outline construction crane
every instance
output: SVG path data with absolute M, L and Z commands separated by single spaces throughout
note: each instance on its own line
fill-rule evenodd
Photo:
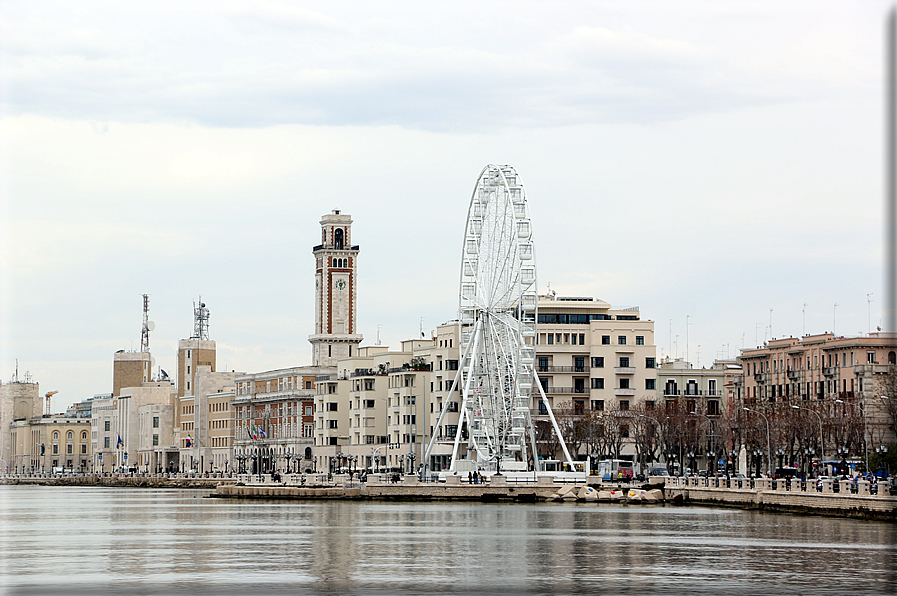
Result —
M 47 393 L 46 393 L 45 397 L 46 401 L 45 410 L 45 415 L 50 417 L 51 413 L 51 397 L 59 392 L 57 391 L 52 391 Z

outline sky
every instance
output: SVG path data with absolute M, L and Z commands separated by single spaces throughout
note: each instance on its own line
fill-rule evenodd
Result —
M 53 396 L 53 411 L 111 389 L 113 353 L 140 348 L 143 294 L 150 295 L 151 349 L 157 366 L 174 373 L 178 340 L 192 335 L 192 304 L 201 297 L 210 310 L 210 337 L 218 342 L 218 369 L 252 372 L 310 364 L 314 313 L 313 246 L 320 241 L 320 217 L 336 208 L 353 216 L 353 243 L 360 245 L 358 319 L 364 343 L 394 346 L 457 316 L 462 241 L 471 192 L 485 164 L 512 164 L 525 185 L 533 226 L 540 292 L 600 298 L 617 307 L 640 306 L 642 318 L 654 320 L 658 356 L 685 357 L 702 367 L 769 339 L 829 331 L 858 336 L 883 325 L 883 40 L 887 2 L 568 1 L 546 2 L 17 2 L 3 0 L 0 11 L 0 381 L 29 375 Z

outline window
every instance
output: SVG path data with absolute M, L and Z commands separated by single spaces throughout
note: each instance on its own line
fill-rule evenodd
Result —
M 86 454 L 87 452 L 87 445 L 86 443 L 82 443 L 81 446 L 81 452 L 82 454 Z
M 621 411 L 625 411 L 629 410 L 630 403 L 629 400 L 620 400 L 619 403 L 619 408 Z
M 52 447 L 52 453 L 54 454 L 58 454 L 58 444 L 53 444 Z
M 330 429 L 334 429 L 338 428 L 338 421 L 336 420 L 328 420 L 328 428 Z
M 644 345 L 644 336 L 636 336 L 636 345 Z
M 159 444 L 159 436 L 158 434 L 154 434 L 153 436 L 152 443 L 153 446 L 158 446 Z
M 645 389 L 648 390 L 655 390 L 656 388 L 656 379 L 645 379 Z
M 548 371 L 549 363 L 548 365 L 549 360 L 548 357 L 540 356 L 538 359 L 538 369 L 543 372 Z
M 585 357 L 574 357 L 574 372 L 585 372 Z
M 448 412 L 458 412 L 459 410 L 459 405 L 457 401 L 451 401 L 447 402 L 447 408 Z
M 67 436 L 67 441 L 69 441 L 69 442 L 73 440 L 73 433 L 72 431 L 68 431 Z
M 717 400 L 708 400 L 707 405 L 707 415 L 720 415 L 719 401 Z
M 305 412 L 304 416 L 312 416 L 313 414 L 313 406 L 305 406 L 304 412 Z
M 328 402 L 327 405 L 327 411 L 331 411 L 333 412 L 338 411 L 338 403 L 336 402 Z
M 67 444 L 66 454 L 72 454 L 73 452 L 73 445 L 71 444 Z
M 591 406 L 592 410 L 597 411 L 603 411 L 604 409 L 604 400 L 591 400 Z
M 654 410 L 655 405 L 655 401 L 651 400 L 646 400 L 645 403 L 644 401 L 646 410 Z
M 373 399 L 365 399 L 364 402 L 364 408 L 374 408 L 375 406 L 375 400 Z
M 618 345 L 626 345 L 626 336 L 618 336 Z
M 105 437 L 104 440 L 104 448 L 109 448 L 110 446 L 110 439 L 109 437 Z
M 159 418 L 160 417 L 157 416 L 153 417 L 153 428 L 159 428 Z
M 581 345 L 585 345 L 585 334 L 579 334 L 579 344 Z
M 458 370 L 458 360 L 446 360 L 446 370 Z
M 867 354 L 867 363 L 875 363 L 875 352 L 873 351 L 868 351 Z
M 656 367 L 656 362 L 655 357 L 646 357 L 646 368 L 653 369 Z
M 619 388 L 622 389 L 629 389 L 629 381 L 631 381 L 627 378 L 620 378 L 619 381 Z
M 457 432 L 457 425 L 446 425 L 444 426 L 445 430 L 445 436 L 454 438 Z
M 548 345 L 553 345 L 554 343 L 554 334 L 549 334 L 547 335 Z
M 591 360 L 591 367 L 594 368 L 603 368 L 604 366 L 604 357 L 592 357 Z
M 104 429 L 106 432 L 110 431 L 111 426 L 111 422 L 107 420 L 107 421 L 104 422 Z
M 627 368 L 630 366 L 629 357 L 620 357 L 619 360 L 620 364 L 618 365 L 622 368 Z
M 312 385 L 312 381 L 308 380 L 306 381 L 305 382 L 305 388 L 306 390 L 310 390 L 313 388 Z
M 620 436 L 623 438 L 629 438 L 629 426 L 624 424 L 620 426 Z M 621 409 L 623 409 L 622 406 L 623 402 L 621 402 Z
M 604 378 L 592 378 L 591 381 L 591 388 L 594 389 L 604 389 Z
M 610 336 L 608 335 L 603 335 L 602 338 L 602 342 L 601 340 L 602 345 L 610 345 Z

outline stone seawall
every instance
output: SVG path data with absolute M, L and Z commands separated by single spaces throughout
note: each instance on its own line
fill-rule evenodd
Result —
M 49 475 L 32 477 L 0 477 L 0 484 L 11 485 L 74 486 L 122 487 L 139 488 L 214 489 L 218 486 L 237 483 L 235 479 L 219 478 L 162 477 L 152 476 L 143 477 L 139 476 L 94 476 L 88 475 L 54 476 Z
M 371 484 L 356 486 L 319 488 L 257 485 L 220 485 L 212 496 L 220 498 L 277 499 L 346 499 L 395 500 L 447 500 L 470 501 L 505 501 L 532 502 L 549 499 L 556 496 L 557 487 L 520 486 L 493 486 L 485 485 L 463 486 L 449 486 L 437 483 L 406 485 Z
M 664 488 L 665 498 L 675 502 L 680 499 L 682 503 L 714 505 L 792 513 L 802 513 L 885 519 L 897 521 L 897 497 L 883 496 L 864 496 L 750 489 L 682 488 Z

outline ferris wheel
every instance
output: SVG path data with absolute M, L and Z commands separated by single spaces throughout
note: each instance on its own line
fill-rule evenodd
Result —
M 450 470 L 454 472 L 462 434 L 462 426 L 466 419 L 468 457 L 490 472 L 539 470 L 534 427 L 530 411 L 535 375 L 534 365 L 538 299 L 531 225 L 524 188 L 515 169 L 507 165 L 487 165 L 479 176 L 470 203 L 462 252 L 459 304 L 460 348 L 463 354 L 453 388 L 460 382 L 463 398 L 454 444 Z M 549 407 L 548 412 L 568 462 L 570 457 Z

